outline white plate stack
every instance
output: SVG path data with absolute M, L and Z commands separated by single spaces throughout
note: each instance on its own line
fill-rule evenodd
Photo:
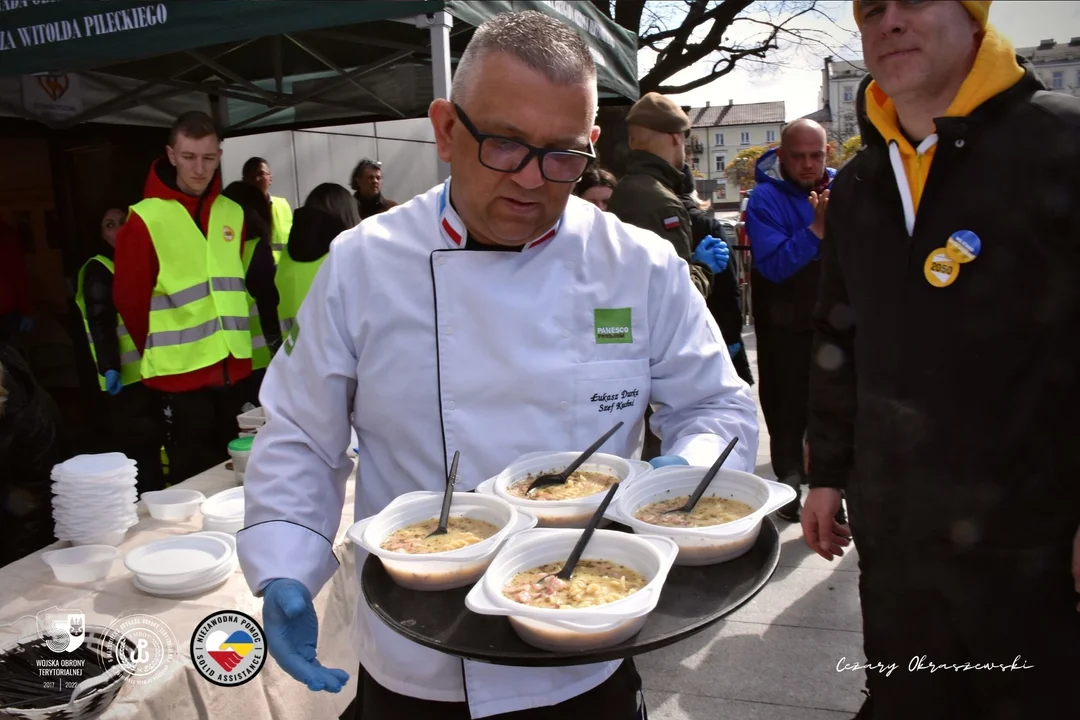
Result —
M 128 529 L 137 523 L 136 463 L 121 453 L 106 453 L 93 455 L 78 455 L 52 468 L 52 503 L 56 538 L 78 545 L 96 544 L 116 546 L 122 542 Z
M 216 494 L 204 501 L 201 507 L 201 513 L 203 517 L 203 530 L 216 532 L 227 533 L 234 536 L 244 527 L 244 489 L 242 486 L 229 489 Z
M 131 551 L 125 556 L 125 566 L 134 574 L 133 583 L 136 588 L 148 594 L 160 597 L 177 598 L 200 594 L 215 589 L 226 582 L 238 567 L 234 537 L 225 533 L 202 532 L 183 536 L 167 538 L 150 542 Z

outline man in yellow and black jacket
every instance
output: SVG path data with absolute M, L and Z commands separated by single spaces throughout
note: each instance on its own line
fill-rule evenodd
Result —
M 828 202 L 819 302 L 816 309 L 808 433 L 810 489 L 801 520 L 809 546 L 831 560 L 847 543 L 832 519 L 844 490 L 858 551 L 869 698 L 859 718 L 891 719 L 1080 717 L 1075 671 L 1080 667 L 1080 477 L 1076 452 L 1080 416 L 1080 98 L 1048 92 L 1003 36 L 987 24 L 990 2 L 863 2 L 854 3 L 868 69 L 862 124 L 864 148 L 836 177 Z

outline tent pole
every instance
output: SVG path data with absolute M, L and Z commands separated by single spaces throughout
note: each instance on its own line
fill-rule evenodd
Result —
M 450 29 L 453 23 L 453 19 L 451 15 L 443 10 L 423 17 L 423 21 L 429 27 L 431 46 L 431 58 L 434 98 L 449 99 L 451 86 L 450 37 Z M 443 182 L 450 175 L 450 166 L 439 159 L 437 165 L 438 179 Z

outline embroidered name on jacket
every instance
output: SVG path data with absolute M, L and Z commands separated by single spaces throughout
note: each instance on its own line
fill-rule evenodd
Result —
M 597 344 L 626 343 L 632 343 L 631 314 L 631 308 L 619 308 L 617 309 L 594 309 L 594 317 L 595 339 Z

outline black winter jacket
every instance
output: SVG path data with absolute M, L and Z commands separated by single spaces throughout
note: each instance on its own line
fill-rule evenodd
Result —
M 93 341 L 96 354 L 98 374 L 104 376 L 108 370 L 120 370 L 121 365 L 118 341 L 116 331 L 118 321 L 116 308 L 112 298 L 113 274 L 102 263 L 95 261 L 89 263 L 84 274 L 83 289 L 86 308 L 86 318 Z
M 865 148 L 839 173 L 832 189 L 823 244 L 821 288 L 816 310 L 808 428 L 811 485 L 845 488 L 860 548 L 892 543 L 894 547 L 925 541 L 962 549 L 1069 548 L 1080 523 L 1080 460 L 1075 448 L 1080 434 L 1080 163 L 1080 99 L 1045 91 L 1028 66 L 1022 80 L 966 116 L 937 119 L 939 141 L 910 238 L 906 230 L 900 196 L 882 135 L 861 117 Z M 957 230 L 971 230 L 981 238 L 982 251 L 947 288 L 931 287 L 924 274 L 924 263 Z

